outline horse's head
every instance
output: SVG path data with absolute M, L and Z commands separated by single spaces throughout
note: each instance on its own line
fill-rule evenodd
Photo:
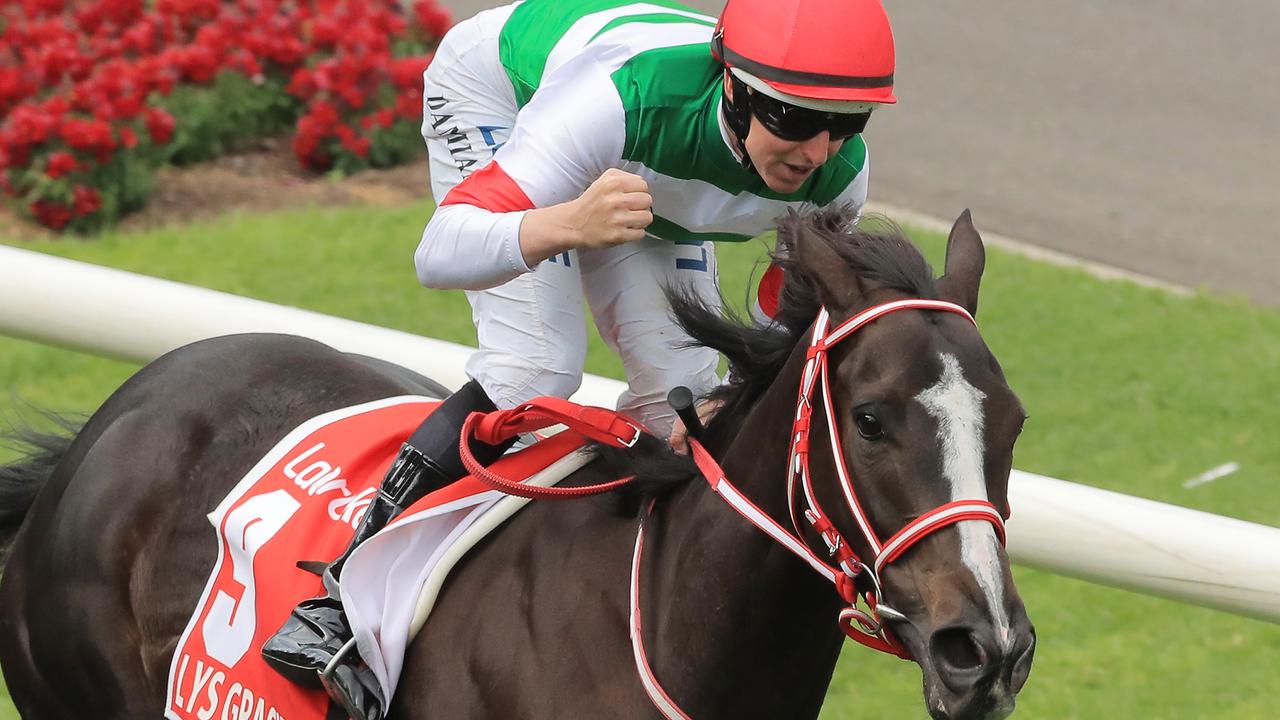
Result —
M 1027 416 L 972 320 L 961 312 L 913 308 L 880 316 L 830 347 L 826 360 L 827 380 L 840 451 L 839 461 L 828 452 L 830 433 L 818 430 L 822 403 L 815 403 L 810 477 L 812 495 L 866 565 L 861 582 L 878 580 L 883 606 L 880 616 L 922 668 L 927 706 L 934 718 L 1001 718 L 1013 711 L 1014 697 L 1028 678 L 1035 644 L 1034 631 L 1012 580 L 998 516 L 1008 514 L 1007 488 L 1014 443 Z M 975 315 L 985 257 L 983 244 L 966 211 L 953 226 L 948 243 L 944 277 L 936 281 L 918 252 L 898 232 L 870 233 L 839 231 L 830 216 L 818 222 L 792 216 L 780 230 L 780 245 L 791 293 L 812 295 L 830 313 L 829 329 L 885 303 L 912 297 L 949 301 Z M 900 555 L 889 552 L 897 533 L 935 520 L 939 528 L 923 527 Z M 964 519 L 957 521 L 935 511 L 959 500 L 970 505 L 952 505 Z

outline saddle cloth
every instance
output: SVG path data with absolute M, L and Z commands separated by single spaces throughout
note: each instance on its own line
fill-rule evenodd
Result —
M 322 593 L 320 577 L 296 567 L 299 560 L 327 561 L 342 553 L 402 443 L 439 401 L 405 395 L 337 410 L 309 420 L 287 435 L 246 474 L 208 517 L 216 531 L 219 553 L 204 591 L 174 653 L 168 680 L 165 717 L 174 720 L 222 718 L 240 720 L 321 720 L 330 709 L 325 692 L 301 688 L 279 676 L 263 662 L 258 650 L 299 601 Z M 387 698 L 394 692 L 407 644 L 425 619 L 449 570 L 472 545 L 529 501 L 495 491 L 469 477 L 423 498 L 355 552 L 344 567 L 340 592 L 363 657 L 375 673 Z M 535 484 L 553 484 L 590 460 L 583 437 L 570 430 L 506 456 L 491 466 L 507 477 L 531 477 Z

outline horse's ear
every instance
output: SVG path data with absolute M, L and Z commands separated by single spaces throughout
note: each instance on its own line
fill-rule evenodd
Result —
M 951 229 L 947 244 L 944 276 L 937 282 L 942 296 L 957 303 L 976 316 L 980 283 L 985 264 L 985 249 L 981 238 L 972 221 L 970 210 L 965 209 Z
M 851 309 L 856 307 L 859 298 L 863 292 L 857 275 L 849 268 L 847 263 L 832 246 L 826 234 L 816 230 L 798 218 L 792 218 L 791 231 L 796 259 L 807 275 L 816 281 L 820 298 L 824 306 L 830 309 Z

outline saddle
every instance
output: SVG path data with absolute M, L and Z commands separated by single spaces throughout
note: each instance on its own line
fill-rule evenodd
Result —
M 263 662 L 257 650 L 300 600 L 317 595 L 322 587 L 312 564 L 297 560 L 333 557 L 343 551 L 401 444 L 438 401 L 406 395 L 337 410 L 305 422 L 277 444 L 237 484 L 210 515 L 220 550 L 209 580 L 175 652 L 170 670 L 165 716 L 177 720 L 214 716 L 321 720 L 330 710 L 325 692 L 303 688 L 285 680 Z M 538 492 L 562 490 L 552 487 L 592 459 L 587 440 L 610 431 L 564 431 L 502 458 L 485 471 L 487 482 L 472 475 L 421 499 L 353 553 L 342 572 L 341 596 L 361 654 L 389 698 L 393 695 L 408 644 L 426 620 L 449 572 L 471 547 L 521 509 Z M 485 416 L 475 415 L 465 431 L 511 436 L 537 424 L 528 417 L 514 421 L 510 412 L 493 414 L 507 421 L 481 427 Z M 514 485 L 525 489 L 521 498 L 493 488 L 495 478 L 529 478 Z M 620 417 L 608 410 L 558 403 L 566 413 L 597 412 L 600 422 Z M 616 429 L 634 441 L 640 429 L 620 419 Z M 539 428 L 549 424 L 542 413 Z

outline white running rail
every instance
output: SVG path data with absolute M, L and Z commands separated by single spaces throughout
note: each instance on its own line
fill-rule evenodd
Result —
M 375 326 L 0 245 L 0 333 L 135 362 L 147 362 L 172 349 L 203 338 L 242 332 L 283 332 L 307 336 L 341 349 L 378 357 L 403 365 L 454 388 L 465 382 L 462 366 L 471 348 Z M 1010 490 L 1014 515 L 1007 526 L 1010 555 L 1016 562 L 1064 575 L 1280 623 L 1280 529 L 1165 504 L 1015 470 Z M 588 375 L 575 400 L 611 407 L 624 386 L 613 380 Z

